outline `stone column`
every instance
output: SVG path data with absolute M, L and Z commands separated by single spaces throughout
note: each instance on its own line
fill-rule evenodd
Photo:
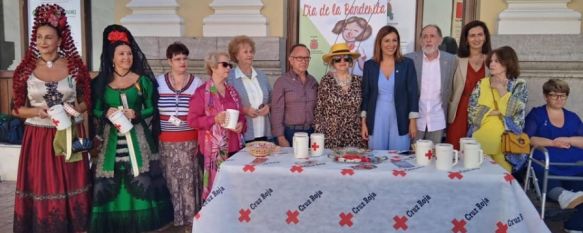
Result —
M 214 0 L 209 6 L 214 9 L 214 14 L 206 17 L 203 20 L 203 37 L 213 37 L 234 36 L 244 34 L 248 36 L 259 37 L 267 36 L 267 19 L 262 15 L 260 11 L 263 6 L 262 0 Z
M 581 34 L 581 13 L 567 8 L 567 4 L 572 0 L 505 0 L 508 4 L 508 8 L 499 14 L 498 30 L 498 34 Z
M 132 9 L 133 13 L 121 19 L 121 23 L 129 29 L 134 36 L 141 36 L 176 37 L 183 36 L 183 21 L 181 17 L 177 15 L 178 4 L 177 4 L 176 0 L 133 0 L 128 3 L 127 7 Z

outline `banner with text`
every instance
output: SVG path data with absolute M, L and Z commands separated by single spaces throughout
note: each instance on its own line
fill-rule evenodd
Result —
M 339 0 L 335 1 L 319 0 L 300 0 L 299 13 L 299 42 L 305 44 L 311 51 L 311 60 L 308 72 L 319 80 L 329 69 L 322 60 L 322 56 L 329 52 L 331 45 L 346 42 L 353 52 L 361 53 L 361 58 L 357 59 L 353 67 L 353 74 L 362 75 L 362 69 L 365 61 L 372 58 L 373 54 L 375 36 L 379 29 L 388 24 L 395 26 L 399 31 L 401 38 L 401 47 L 403 52 L 412 51 L 414 47 L 416 6 L 415 1 L 401 0 L 379 0 L 375 1 L 365 0 Z

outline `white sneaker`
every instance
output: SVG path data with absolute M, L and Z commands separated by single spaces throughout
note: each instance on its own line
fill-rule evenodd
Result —
M 564 230 L 568 233 L 583 233 L 583 231 L 574 230 L 570 230 L 566 229 Z
M 574 208 L 583 203 L 583 191 L 574 192 L 565 190 L 559 195 L 558 199 L 561 209 L 570 209 Z

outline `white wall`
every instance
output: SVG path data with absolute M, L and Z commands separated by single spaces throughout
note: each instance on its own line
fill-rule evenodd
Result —
M 15 58 L 12 64 L 8 68 L 8 70 L 14 70 L 20 62 L 22 58 L 21 53 L 21 47 L 22 49 L 21 41 L 22 41 L 21 37 L 23 33 L 20 32 L 20 10 L 19 1 L 9 0 L 1 0 L 3 4 L 2 18 L 0 22 L 4 24 L 5 35 L 4 36 L 6 41 L 14 42 L 15 52 Z
M 91 26 L 92 60 L 91 64 L 87 64 L 90 71 L 98 71 L 100 64 L 100 57 L 102 49 L 103 31 L 108 25 L 115 23 L 114 11 L 115 7 L 115 0 L 100 0 L 98 1 L 91 1 L 91 15 L 92 13 Z
M 423 17 L 423 26 L 430 24 L 435 24 L 439 26 L 442 31 L 443 36 L 451 36 L 451 27 L 453 4 L 453 0 L 424 0 Z

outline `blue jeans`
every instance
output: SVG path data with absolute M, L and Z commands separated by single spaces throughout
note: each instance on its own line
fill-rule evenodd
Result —
M 311 128 L 307 130 L 297 130 L 286 127 L 285 126 L 284 132 L 284 136 L 289 143 L 291 148 L 292 146 L 293 148 L 293 137 L 294 133 L 299 132 L 307 132 L 309 137 L 313 132 L 314 134 L 314 130 L 315 129 Z

